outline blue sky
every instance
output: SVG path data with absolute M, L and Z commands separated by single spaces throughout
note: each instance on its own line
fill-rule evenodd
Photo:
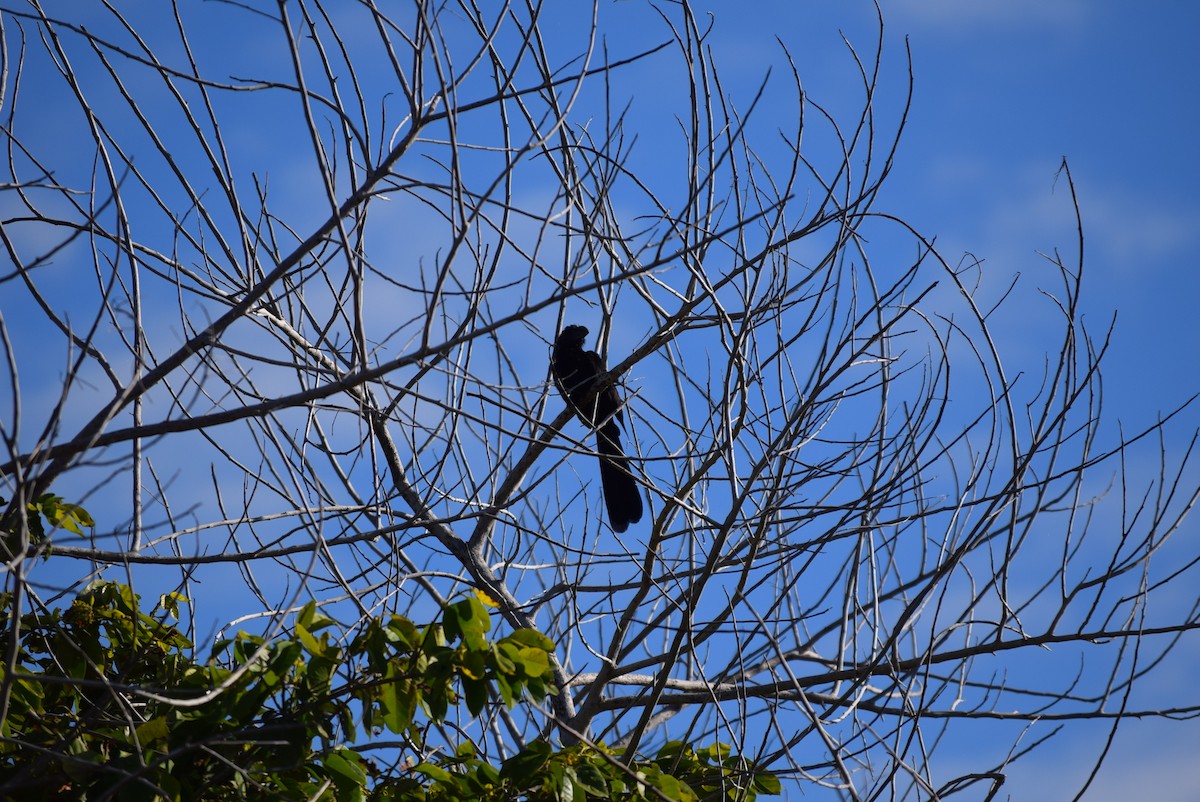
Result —
M 1106 359 L 1106 412 L 1127 425 L 1145 424 L 1200 390 L 1200 328 L 1194 308 L 1200 297 L 1200 204 L 1195 189 L 1200 180 L 1200 153 L 1195 144 L 1200 86 L 1200 4 L 1098 0 L 983 2 L 974 0 L 884 2 L 889 46 L 896 49 L 908 35 L 916 74 L 916 91 L 907 133 L 884 205 L 903 209 L 907 219 L 937 238 L 947 255 L 969 250 L 1000 271 L 1033 274 L 1039 262 L 1036 253 L 1059 247 L 1073 253 L 1073 222 L 1065 184 L 1054 180 L 1060 159 L 1066 156 L 1077 188 L 1086 236 L 1085 319 L 1098 329 L 1117 311 L 1116 339 Z M 1125 724 L 1086 799 L 1115 802 L 1145 795 L 1178 802 L 1193 799 L 1200 776 L 1194 757 L 1200 726 L 1194 721 Z M 1003 790 L 1015 799 L 1062 799 L 1076 788 L 1105 733 L 1071 737 L 1021 763 Z M 1190 672 L 1180 669 L 1164 676 L 1164 699 L 1191 686 Z M 822 4 L 798 3 L 792 31 L 802 28 L 799 18 Z M 1193 519 L 1183 537 L 1200 539 L 1200 523 Z M 1200 654 L 1193 644 L 1184 654 Z
M 1051 195 L 1058 158 L 1067 157 L 1078 189 L 1086 236 L 1087 302 L 1097 320 L 1114 308 L 1118 311 L 1117 341 L 1107 364 L 1113 407 L 1134 414 L 1177 405 L 1197 390 L 1195 366 L 1200 340 L 1192 305 L 1200 298 L 1200 204 L 1194 191 L 1200 172 L 1200 159 L 1192 134 L 1200 121 L 1195 98 L 1200 82 L 1200 56 L 1193 42 L 1200 29 L 1200 7 L 1194 4 L 1109 2 L 911 3 L 892 17 L 892 29 L 910 27 L 919 82 L 910 135 L 896 182 L 922 199 L 911 215 L 938 231 L 945 242 L 1021 268 L 1034 250 L 1071 246 L 1069 210 L 1061 184 Z
M 1200 4 L 1162 2 L 1076 1 L 884 0 L 885 53 L 896 66 L 907 35 L 913 53 L 915 94 L 907 129 L 882 206 L 901 213 L 952 256 L 970 250 L 998 271 L 1034 271 L 1037 251 L 1073 247 L 1073 222 L 1065 184 L 1054 181 L 1060 160 L 1066 156 L 1078 190 L 1086 234 L 1086 302 L 1097 327 L 1113 308 L 1119 312 L 1118 335 L 1108 366 L 1114 409 L 1145 412 L 1178 404 L 1197 390 L 1194 367 L 1200 347 L 1200 327 L 1193 322 L 1192 304 L 1200 297 L 1200 203 L 1194 189 L 1200 178 L 1200 154 L 1193 142 L 1200 116 L 1195 98 L 1200 86 L 1200 53 L 1193 43 L 1200 32 Z M 846 58 L 835 37 L 840 28 L 858 49 L 871 50 L 874 11 L 869 3 L 752 3 L 711 5 L 721 22 L 717 53 L 725 46 L 749 74 L 754 60 L 773 61 L 769 36 L 777 34 L 796 54 L 811 93 L 827 103 L 823 90 L 847 79 Z
M 884 0 L 884 90 L 877 100 L 880 117 L 893 121 L 905 87 L 904 50 L 906 36 L 913 55 L 916 91 L 894 171 L 876 207 L 899 215 L 933 238 L 951 263 L 966 251 L 985 261 L 987 279 L 1002 287 L 1018 271 L 1033 288 L 1046 266 L 1039 254 L 1061 248 L 1070 262 L 1075 248 L 1074 222 L 1065 180 L 1057 175 L 1061 159 L 1067 158 L 1079 195 L 1086 237 L 1085 320 L 1099 333 L 1117 311 L 1115 342 L 1106 359 L 1106 409 L 1110 421 L 1138 429 L 1200 390 L 1196 367 L 1200 333 L 1191 308 L 1200 297 L 1200 207 L 1194 189 L 1200 179 L 1200 160 L 1195 147 L 1200 60 L 1194 41 L 1200 30 L 1200 5 L 1169 2 L 1144 4 L 1096 0 Z M 777 2 L 711 2 L 717 25 L 710 44 L 735 96 L 750 91 L 773 65 L 772 81 L 783 81 L 775 36 L 790 48 L 810 96 L 836 110 L 858 108 L 853 63 L 839 31 L 868 59 L 876 39 L 874 6 L 860 0 L 841 3 Z M 1189 801 L 1200 779 L 1190 746 L 1200 742 L 1197 723 L 1127 724 L 1088 800 L 1124 800 L 1153 787 L 1156 800 Z M 1004 791 L 1015 799 L 1058 799 L 1078 785 L 1104 733 L 1067 737 L 1017 764 Z M 295 200 L 281 203 L 298 229 L 324 214 L 318 205 L 302 206 L 315 184 L 303 166 L 289 170 L 279 135 L 231 128 L 248 164 L 273 163 L 272 187 Z M 661 31 L 621 25 L 640 3 L 601 3 L 601 21 L 614 48 L 633 49 L 635 42 L 661 39 Z M 1038 339 L 1045 306 L 1032 303 L 1029 319 L 1011 319 L 1004 344 L 1016 361 L 1039 358 L 1047 345 Z M 662 76 L 640 76 L 634 110 L 650 116 L 659 97 L 674 96 L 678 87 Z M 1163 696 L 1192 687 L 1195 672 L 1181 669 L 1163 673 Z M 260 66 L 283 52 L 242 49 L 229 57 Z M 765 107 L 759 123 L 787 126 Z M 1200 538 L 1200 523 L 1192 522 L 1184 537 Z M 641 331 L 624 331 L 628 346 Z M 35 388 L 52 399 L 54 386 Z M 45 136 L 57 134 L 51 117 Z M 417 237 L 437 238 L 432 227 Z

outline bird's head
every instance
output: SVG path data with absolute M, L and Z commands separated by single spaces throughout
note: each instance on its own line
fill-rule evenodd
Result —
M 556 340 L 555 345 L 559 347 L 575 347 L 582 348 L 584 342 L 589 332 L 586 327 L 579 325 L 569 325 L 562 329 Z

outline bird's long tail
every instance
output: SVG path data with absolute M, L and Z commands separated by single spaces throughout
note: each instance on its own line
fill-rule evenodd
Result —
M 643 504 L 638 485 L 629 470 L 629 461 L 620 445 L 618 428 L 615 422 L 610 421 L 597 432 L 601 481 L 610 524 L 615 532 L 624 533 L 630 524 L 640 521 L 643 513 Z

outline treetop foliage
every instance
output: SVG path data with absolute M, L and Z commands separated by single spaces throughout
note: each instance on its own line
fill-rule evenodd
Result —
M 170 622 L 189 601 L 177 593 L 164 594 L 149 614 L 129 585 L 98 579 L 80 592 L 65 609 L 37 610 L 20 615 L 15 648 L 11 629 L 0 634 L 0 652 L 15 655 L 12 671 L 0 668 L 0 681 L 8 691 L 0 734 L 0 787 L 7 796 L 31 800 L 224 800 L 280 798 L 318 800 L 647 800 L 754 799 L 758 793 L 779 793 L 779 781 L 716 743 L 700 750 L 673 740 L 652 759 L 623 762 L 620 753 L 595 742 L 557 749 L 539 738 L 496 767 L 480 757 L 468 737 L 453 750 L 419 761 L 430 725 L 445 722 L 462 705 L 473 719 L 498 697 L 505 707 L 542 702 L 554 691 L 551 661 L 555 644 L 535 629 L 517 629 L 499 638 L 491 637 L 493 600 L 478 590 L 446 605 L 438 622 L 421 626 L 400 615 L 369 618 L 349 638 L 310 601 L 294 614 L 287 631 L 269 637 L 243 632 L 217 640 L 206 660 L 196 658 L 193 644 Z M 30 505 L 30 530 L 93 524 L 85 509 L 48 496 Z M 12 593 L 0 594 L 0 612 L 12 612 Z

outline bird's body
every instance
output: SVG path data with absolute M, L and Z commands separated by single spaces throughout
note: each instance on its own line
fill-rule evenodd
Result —
M 584 351 L 583 343 L 589 331 L 585 326 L 571 325 L 562 329 L 554 344 L 551 367 L 555 382 L 567 402 L 581 419 L 596 431 L 601 480 L 610 523 L 615 532 L 622 533 L 633 523 L 640 521 L 643 513 L 642 498 L 637 484 L 629 470 L 629 461 L 620 444 L 620 426 L 623 422 L 620 399 L 615 386 L 610 383 L 603 386 L 597 386 L 606 371 L 603 361 L 595 351 Z

